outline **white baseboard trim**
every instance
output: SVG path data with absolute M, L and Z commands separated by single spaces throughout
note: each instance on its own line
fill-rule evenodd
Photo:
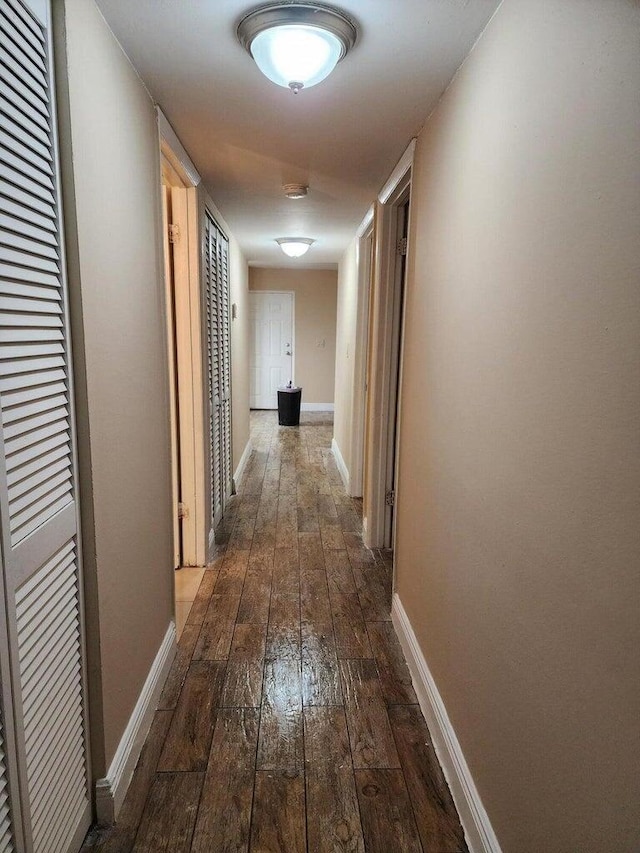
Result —
M 349 471 L 342 456 L 339 446 L 334 438 L 332 438 L 331 448 L 336 461 L 337 466 L 342 478 L 347 494 L 349 494 L 350 486 L 350 478 Z
M 143 745 L 148 733 L 161 692 L 176 652 L 176 632 L 175 623 L 171 622 L 149 672 L 143 687 L 110 766 L 106 776 L 96 781 L 96 810 L 98 822 L 102 824 L 110 824 L 116 820 L 128 788 Z
M 335 407 L 333 403 L 307 403 L 301 402 L 301 411 L 306 412 L 334 412 Z
M 466 762 L 459 742 L 450 721 L 444 704 L 421 650 L 410 622 L 398 595 L 394 592 L 392 606 L 392 620 L 407 661 L 419 703 L 431 734 L 436 753 L 441 764 L 464 829 L 470 853 L 501 853 L 501 849 Z
M 249 438 L 246 445 L 236 470 L 233 476 L 234 490 L 243 475 L 251 455 L 253 448 L 251 439 Z

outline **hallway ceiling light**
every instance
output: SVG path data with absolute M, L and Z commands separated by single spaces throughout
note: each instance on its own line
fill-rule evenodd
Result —
M 308 192 L 308 187 L 303 184 L 297 184 L 293 183 L 283 185 L 283 190 L 286 197 L 290 199 L 300 199 L 306 197 Z
M 284 253 L 288 256 L 292 258 L 300 257 L 306 253 L 315 240 L 307 238 L 277 238 L 276 241 Z
M 251 55 L 264 75 L 278 85 L 289 88 L 296 94 L 303 88 L 308 88 L 324 80 L 355 43 L 357 36 L 356 23 L 344 13 L 336 8 L 313 2 L 282 2 L 265 4 L 248 13 L 240 22 L 237 29 L 237 35 L 240 42 Z

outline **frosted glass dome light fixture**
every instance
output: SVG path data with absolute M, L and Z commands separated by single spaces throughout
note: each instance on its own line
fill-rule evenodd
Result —
M 273 82 L 292 91 L 296 94 L 303 88 L 310 88 L 325 79 L 355 43 L 357 36 L 356 23 L 342 11 L 333 7 L 311 2 L 281 2 L 266 4 L 255 9 L 243 17 L 237 28 L 237 35 L 240 42 L 251 55 L 263 74 Z
M 303 256 L 309 249 L 315 240 L 308 238 L 277 238 L 276 241 L 282 250 L 288 257 L 295 258 Z

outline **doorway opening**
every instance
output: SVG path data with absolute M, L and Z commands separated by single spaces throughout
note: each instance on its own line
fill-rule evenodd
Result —
M 368 355 L 363 503 L 363 531 L 365 543 L 370 548 L 393 549 L 395 533 L 395 506 L 400 485 L 397 476 L 397 453 L 400 430 L 402 361 L 406 268 L 409 233 L 411 174 L 415 141 L 406 151 L 380 195 L 376 207 Z
M 403 343 L 403 319 L 406 277 L 406 257 L 408 237 L 409 205 L 409 189 L 407 188 L 396 208 L 396 258 L 395 279 L 393 291 L 391 357 L 388 392 L 388 410 L 385 485 L 385 508 L 383 542 L 383 547 L 393 549 L 395 537 L 395 499 L 397 488 L 396 478 L 398 453 L 397 449 L 398 437 L 401 356 Z
M 205 486 L 203 372 L 200 293 L 198 224 L 199 206 L 196 182 L 184 165 L 180 156 L 165 139 L 161 138 L 162 209 L 163 218 L 167 346 L 169 377 L 169 393 L 172 484 L 173 554 L 176 627 L 179 636 L 185 623 L 207 562 L 205 535 L 206 490 Z

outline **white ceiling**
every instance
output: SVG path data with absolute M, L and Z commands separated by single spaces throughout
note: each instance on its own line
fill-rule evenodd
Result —
M 297 95 L 266 80 L 234 36 L 238 20 L 260 2 L 236 0 L 97 0 L 99 8 L 194 161 L 213 199 L 241 245 L 250 264 L 262 266 L 325 266 L 337 263 L 369 207 L 411 138 L 415 136 L 501 0 L 338 0 L 340 7 L 359 22 L 359 41 L 326 81 Z M 302 260 L 288 261 L 273 240 L 281 236 L 314 237 L 317 242 Z M 283 183 L 302 182 L 310 186 L 308 198 L 294 202 L 283 197 Z

